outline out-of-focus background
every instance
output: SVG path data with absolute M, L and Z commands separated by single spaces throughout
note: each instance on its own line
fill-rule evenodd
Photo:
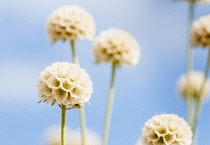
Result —
M 67 61 L 71 62 L 71 54 L 68 42 L 58 42 L 51 46 L 45 33 L 46 20 L 53 10 L 61 6 L 69 4 L 75 4 L 83 7 L 91 13 L 95 19 L 97 26 L 97 35 L 103 30 L 110 28 L 120 28 L 129 31 L 138 41 L 141 47 L 141 56 L 140 63 L 134 67 L 126 67 L 118 69 L 116 80 L 116 91 L 110 136 L 109 141 L 109 145 L 134 145 L 141 135 L 141 129 L 146 121 L 156 114 L 165 113 L 173 113 L 185 118 L 185 104 L 176 91 L 176 80 L 185 70 L 185 55 L 187 35 L 187 28 L 188 6 L 187 2 L 179 2 L 172 0 L 35 0 L 31 1 L 27 0 L 0 0 L 0 109 L 0 145 L 44 145 L 43 140 L 43 133 L 50 125 L 60 124 L 60 111 L 59 107 L 43 103 L 37 104 L 39 100 L 37 93 L 36 83 L 41 71 L 47 66 L 54 62 L 61 61 Z M 103 129 L 103 124 L 107 94 L 110 78 L 110 64 L 94 64 L 91 52 L 92 42 L 86 41 L 76 43 L 78 54 L 80 59 L 81 67 L 86 69 L 90 75 L 94 84 L 94 94 L 90 101 L 93 105 L 86 105 L 86 109 L 87 127 L 101 134 Z M 198 135 L 199 145 L 207 145 L 209 142 L 210 130 L 210 117 L 209 113 L 210 109 L 210 105 L 207 101 L 204 105 L 197 133 Z M 195 52 L 195 70 L 203 70 L 206 61 L 207 51 L 198 47 Z M 67 123 L 68 127 L 75 129 L 79 128 L 79 121 L 78 110 L 70 110 L 67 114 Z M 197 19 L 201 16 L 210 14 L 210 5 L 196 4 L 195 19 Z

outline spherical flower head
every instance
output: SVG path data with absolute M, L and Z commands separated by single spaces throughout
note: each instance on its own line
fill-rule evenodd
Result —
M 143 131 L 142 136 L 142 144 L 145 145 L 191 145 L 192 143 L 192 133 L 191 128 L 184 119 L 181 118 L 176 115 L 172 114 L 161 114 L 163 115 L 158 115 L 154 117 L 146 122 L 144 128 L 141 130 Z
M 47 129 L 47 130 L 44 137 L 45 141 L 47 145 L 61 145 L 61 140 L 60 127 L 56 126 L 54 126 Z M 81 134 L 79 130 L 74 130 L 67 128 L 66 131 L 66 145 L 82 145 L 81 140 Z M 86 130 L 86 135 L 85 144 L 88 145 L 99 145 L 100 143 L 100 139 L 99 135 L 95 132 L 89 129 Z
M 69 5 L 70 6 L 65 6 L 61 7 L 56 10 L 52 12 L 51 16 L 48 18 L 47 25 L 47 33 L 49 38 L 52 44 L 53 43 L 58 40 L 67 41 L 65 40 L 71 41 L 88 39 L 86 40 L 92 40 L 95 34 L 95 23 L 93 18 L 86 10 L 82 8 L 77 6 L 73 6 Z
M 210 3 L 210 0 L 179 0 L 177 1 L 182 1 L 193 2 L 197 2 L 206 3 Z
M 39 95 L 40 99 L 44 102 L 56 104 L 61 105 L 66 105 L 71 106 L 75 108 L 79 108 L 83 107 L 83 104 L 88 102 L 93 92 L 92 84 L 91 80 L 89 76 L 84 69 L 80 68 L 79 65 L 73 64 L 66 62 L 56 62 L 58 63 L 54 63 L 50 66 L 46 67 L 46 68 L 42 73 L 41 71 L 41 75 L 38 80 L 38 85 Z
M 111 63 L 116 62 L 120 65 L 135 65 L 137 64 L 139 60 L 140 54 L 139 46 L 136 40 L 127 32 L 122 30 L 116 29 L 110 29 L 105 31 L 104 31 L 96 38 L 94 42 L 93 51 L 95 62 L 109 62 Z
M 210 15 L 202 17 L 201 18 L 193 23 L 192 30 L 192 45 L 194 46 L 198 46 L 205 47 L 210 49 Z
M 178 87 L 178 91 L 183 98 L 185 99 L 189 96 L 190 97 L 196 98 L 200 96 L 204 99 L 209 93 L 210 89 L 210 82 L 209 80 L 205 81 L 204 80 L 204 74 L 202 72 L 192 71 L 194 72 L 190 72 L 187 76 L 187 74 L 182 75 L 178 80 L 177 87 Z M 201 89 L 203 85 L 204 89 Z M 204 86 L 203 84 L 205 82 Z M 203 94 L 200 94 L 201 93 Z

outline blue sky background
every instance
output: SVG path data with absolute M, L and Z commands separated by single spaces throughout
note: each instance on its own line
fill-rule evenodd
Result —
M 146 121 L 154 115 L 162 113 L 173 113 L 185 118 L 185 103 L 178 95 L 176 91 L 176 80 L 185 70 L 185 58 L 188 6 L 186 2 L 178 2 L 171 0 L 35 0 L 31 1 L 27 0 L 0 0 L 0 75 L 0 141 L 2 145 L 43 145 L 43 133 L 50 125 L 60 124 L 60 110 L 57 106 L 52 107 L 48 104 L 37 104 L 38 100 L 36 84 L 41 71 L 47 66 L 54 62 L 61 61 L 72 61 L 69 44 L 60 42 L 51 45 L 47 39 L 45 30 L 46 20 L 53 10 L 61 6 L 68 4 L 75 4 L 85 8 L 91 13 L 95 19 L 97 26 L 97 35 L 103 30 L 110 28 L 120 28 L 129 31 L 138 41 L 141 47 L 141 56 L 140 63 L 135 67 L 127 67 L 118 69 L 116 81 L 116 91 L 109 145 L 134 145 L 138 139 L 141 133 L 141 129 Z M 86 110 L 87 126 L 102 135 L 105 108 L 110 77 L 111 66 L 108 64 L 95 65 L 93 61 L 91 52 L 92 42 L 86 41 L 76 43 L 78 54 L 82 68 L 85 68 L 90 75 L 94 84 L 94 94 L 90 101 L 93 105 L 86 105 Z M 208 101 L 203 108 L 200 124 L 198 130 L 199 145 L 209 145 L 210 128 L 209 124 L 210 120 L 210 105 Z M 195 52 L 195 70 L 203 70 L 207 54 L 206 50 L 198 48 Z M 68 111 L 67 124 L 70 128 L 79 128 L 78 110 Z M 195 18 L 205 15 L 210 14 L 210 5 L 196 4 Z

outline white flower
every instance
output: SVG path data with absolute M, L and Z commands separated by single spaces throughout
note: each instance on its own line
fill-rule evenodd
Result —
M 141 130 L 143 131 L 141 139 L 142 139 L 142 144 L 145 145 L 191 145 L 192 143 L 192 133 L 191 128 L 184 119 L 181 118 L 176 115 L 172 114 L 161 114 L 163 115 L 158 115 L 154 117 L 146 122 L 144 128 Z
M 185 74 L 180 77 L 177 84 L 178 88 L 178 90 L 181 96 L 183 96 L 186 100 L 187 95 L 187 91 L 189 91 L 189 96 L 191 97 L 195 97 L 193 98 L 199 97 L 199 96 L 201 92 L 201 88 L 204 82 L 204 74 L 202 72 L 198 72 L 194 71 L 194 72 L 189 73 L 189 75 L 187 75 Z M 203 98 L 208 95 L 208 94 L 210 90 L 210 82 L 208 79 L 204 85 L 204 87 L 201 97 L 202 95 L 202 99 Z
M 47 130 L 44 137 L 47 145 L 61 145 L 61 141 L 60 128 L 61 127 L 55 126 L 48 128 Z M 74 130 L 67 128 L 66 129 L 66 145 L 82 145 L 81 140 L 81 135 L 79 130 Z M 87 129 L 86 132 L 86 137 L 85 144 L 88 145 L 100 145 L 100 139 L 99 135 L 95 132 L 91 130 Z
M 192 44 L 193 46 L 197 46 L 206 47 L 210 49 L 210 15 L 202 17 L 201 18 L 193 23 L 192 30 Z
M 82 7 L 67 5 L 69 6 L 64 6 L 59 8 L 52 13 L 47 22 L 47 33 L 49 38 L 52 43 L 59 40 L 65 41 L 67 40 L 71 41 L 88 39 L 86 40 L 92 40 L 94 36 L 95 32 L 95 23 L 93 18 L 85 9 L 81 8 Z
M 137 42 L 129 33 L 122 30 L 116 29 L 110 29 L 105 31 L 104 31 L 95 39 L 93 49 L 94 58 L 96 62 L 117 62 L 121 65 L 135 65 L 138 63 L 140 55 L 140 52 L 139 47 Z
M 80 68 L 79 65 L 73 64 L 66 62 L 56 62 L 58 63 L 53 63 L 52 66 L 48 66 L 41 74 L 41 75 L 38 80 L 38 84 L 39 96 L 40 97 L 42 101 L 62 105 L 60 104 L 69 105 L 75 107 L 83 107 L 83 103 L 87 103 L 89 100 L 93 91 L 91 79 L 84 69 Z

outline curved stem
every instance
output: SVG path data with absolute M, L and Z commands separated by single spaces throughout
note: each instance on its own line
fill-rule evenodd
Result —
M 195 4 L 194 0 L 193 0 L 189 2 L 189 9 L 188 26 L 188 43 L 186 57 L 186 73 L 188 77 L 187 78 L 187 82 L 189 79 L 189 74 L 193 68 L 193 48 L 191 44 L 191 33 L 192 25 L 194 17 L 194 8 Z M 187 116 L 189 124 L 191 122 L 193 106 L 193 99 L 190 95 L 190 86 L 188 86 L 187 89 L 187 95 L 186 93 L 187 97 L 186 96 L 187 100 Z
M 205 69 L 204 80 L 203 80 L 199 95 L 197 98 L 197 100 L 195 112 L 194 118 L 193 122 L 192 127 L 193 132 L 195 133 L 195 131 L 197 124 L 198 120 L 202 105 L 202 98 L 203 92 L 205 88 L 205 83 L 206 83 L 209 72 L 210 64 L 210 48 L 208 51 L 208 56 L 206 65 Z
M 116 62 L 113 62 L 112 67 L 111 79 L 109 91 L 108 100 L 107 104 L 106 113 L 104 125 L 104 129 L 103 136 L 102 145 L 107 145 L 109 132 L 110 126 L 111 117 L 113 104 L 114 96 L 114 86 L 115 76 L 116 66 L 117 66 Z
M 65 139 L 65 135 L 67 134 L 65 134 L 66 128 L 66 106 L 64 105 L 62 105 L 61 112 L 61 145 L 66 145 Z
M 85 141 L 86 137 L 85 135 L 86 125 L 85 116 L 85 112 L 84 108 L 80 108 L 79 110 L 80 122 L 81 139 L 82 145 L 85 145 Z M 79 61 L 76 54 L 75 44 L 74 41 L 69 42 L 71 43 L 72 53 L 73 62 L 76 64 L 79 64 Z

